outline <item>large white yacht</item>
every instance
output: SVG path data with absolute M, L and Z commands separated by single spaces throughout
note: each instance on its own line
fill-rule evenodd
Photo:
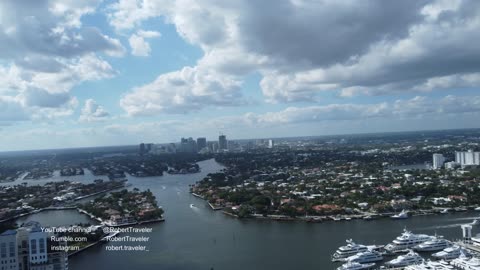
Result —
M 449 247 L 439 252 L 432 254 L 432 257 L 436 259 L 448 260 L 452 260 L 458 258 L 463 253 L 467 255 L 468 253 L 463 249 L 459 246 L 456 245 Z
M 375 263 L 369 263 L 363 264 L 356 262 L 348 262 L 337 268 L 337 270 L 357 270 L 370 269 L 374 267 L 375 265 Z
M 389 252 L 393 252 L 393 253 L 406 251 L 406 250 L 432 239 L 432 236 L 427 235 L 423 234 L 413 234 L 412 232 L 408 231 L 405 229 L 403 233 L 399 236 L 391 243 L 385 246 L 385 250 Z
M 433 261 L 428 261 L 421 263 L 422 264 L 408 266 L 405 268 L 403 269 L 408 270 L 448 270 L 453 269 L 455 268 L 447 263 L 449 262 L 441 261 L 437 261 L 439 262 Z
M 348 258 L 347 259 L 348 262 L 368 263 L 376 262 L 381 261 L 383 260 L 383 256 L 378 252 L 374 251 L 366 251 L 357 254 Z
M 368 251 L 368 247 L 364 245 L 354 243 L 352 239 L 348 239 L 347 241 L 346 239 L 347 245 L 343 246 L 342 246 L 334 253 L 332 257 L 332 261 L 342 261 L 349 257 L 350 257 L 359 253 L 362 252 Z
M 460 269 L 471 270 L 480 270 L 480 259 L 476 258 L 469 258 L 463 255 L 456 259 L 450 262 L 450 264 Z
M 411 265 L 419 264 L 423 262 L 424 260 L 420 255 L 415 252 L 411 250 L 407 253 L 408 254 L 398 256 L 398 257 L 386 263 L 385 266 L 391 268 L 396 268 L 405 267 Z
M 441 236 L 436 236 L 432 238 L 432 239 L 420 244 L 415 246 L 413 249 L 416 251 L 423 252 L 427 252 L 440 251 L 448 247 L 452 246 L 452 243 Z

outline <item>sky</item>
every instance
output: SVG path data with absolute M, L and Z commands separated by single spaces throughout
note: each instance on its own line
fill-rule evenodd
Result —
M 480 1 L 471 0 L 411 0 L 395 1 L 373 0 L 264 0 L 260 1 L 242 0 L 39 0 L 31 1 L 1 0 L 0 5 L 0 151 L 137 144 L 141 142 L 165 143 L 179 141 L 181 137 L 205 137 L 214 141 L 221 132 L 231 139 L 260 138 L 480 127 Z

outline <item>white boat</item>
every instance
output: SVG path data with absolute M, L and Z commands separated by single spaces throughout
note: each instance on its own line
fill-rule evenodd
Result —
M 442 214 L 448 214 L 449 212 L 447 208 L 445 208 L 438 213 Z
M 403 209 L 400 213 L 395 215 L 391 216 L 392 219 L 406 219 L 410 216 L 408 216 L 408 212 L 404 210 Z
M 366 251 L 357 254 L 348 258 L 347 259 L 348 262 L 352 262 L 365 263 L 369 263 L 381 261 L 383 260 L 383 256 L 378 252 L 374 251 Z
M 428 261 L 421 263 L 422 264 L 408 266 L 403 269 L 407 270 L 448 270 L 453 269 L 455 268 L 448 263 L 449 262 L 443 261 Z
M 399 252 L 403 252 L 416 246 L 432 239 L 432 236 L 427 235 L 423 234 L 413 234 L 412 232 L 408 231 L 405 228 L 404 232 L 389 244 L 384 247 L 387 252 L 391 252 L 395 253 Z
M 477 207 L 473 210 L 477 211 L 480 211 L 480 207 Z
M 375 263 L 369 263 L 363 264 L 355 262 L 348 262 L 337 268 L 337 270 L 355 270 L 370 269 L 374 267 L 375 265 Z
M 439 252 L 432 254 L 432 257 L 436 259 L 438 259 L 447 260 L 447 261 L 455 259 L 459 257 L 463 254 L 461 253 L 468 254 L 459 246 L 455 245 L 447 248 Z
M 455 259 L 450 262 L 451 265 L 460 269 L 471 270 L 480 270 L 480 259 L 476 258 L 469 258 L 463 254 L 459 257 L 460 258 Z
M 391 268 L 396 268 L 405 267 L 411 265 L 419 264 L 423 262 L 424 260 L 420 255 L 415 252 L 411 250 L 407 253 L 408 254 L 398 256 L 398 257 L 386 263 L 385 266 Z
M 423 252 L 427 252 L 440 251 L 453 245 L 452 244 L 452 243 L 441 236 L 436 236 L 432 238 L 432 239 L 420 244 L 415 246 L 413 249 L 416 251 Z
M 332 261 L 341 261 L 346 259 L 347 258 L 362 252 L 368 251 L 368 247 L 364 245 L 354 243 L 352 239 L 347 239 L 349 240 L 346 240 L 347 245 L 339 247 L 332 257 Z

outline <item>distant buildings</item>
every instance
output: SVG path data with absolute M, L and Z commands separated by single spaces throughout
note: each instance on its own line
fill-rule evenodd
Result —
M 480 152 L 474 152 L 471 150 L 470 150 L 466 152 L 456 152 L 455 155 L 455 162 L 461 165 L 461 166 L 480 165 Z
M 142 155 L 149 153 L 152 149 L 153 145 L 153 143 L 141 143 L 139 146 L 139 154 Z
M 198 138 L 197 139 L 197 145 L 198 151 L 202 150 L 207 147 L 207 142 L 206 138 L 202 137 Z
M 191 137 L 187 139 L 185 138 L 181 138 L 179 152 L 186 153 L 196 153 L 197 151 L 197 144 L 195 140 L 194 141 Z
M 442 168 L 445 162 L 445 157 L 441 154 L 433 154 L 433 169 L 438 169 Z
M 228 144 L 227 139 L 225 135 L 220 135 L 219 138 L 218 147 L 220 151 L 223 150 L 227 150 L 228 148 Z

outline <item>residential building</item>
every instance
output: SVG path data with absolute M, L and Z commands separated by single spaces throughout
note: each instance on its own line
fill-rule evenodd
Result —
M 456 152 L 455 155 L 455 162 L 459 163 L 461 166 L 480 165 L 480 152 L 473 152 L 473 150 L 470 150 L 466 152 Z
M 442 168 L 445 162 L 445 157 L 441 154 L 433 154 L 433 169 L 438 169 Z

